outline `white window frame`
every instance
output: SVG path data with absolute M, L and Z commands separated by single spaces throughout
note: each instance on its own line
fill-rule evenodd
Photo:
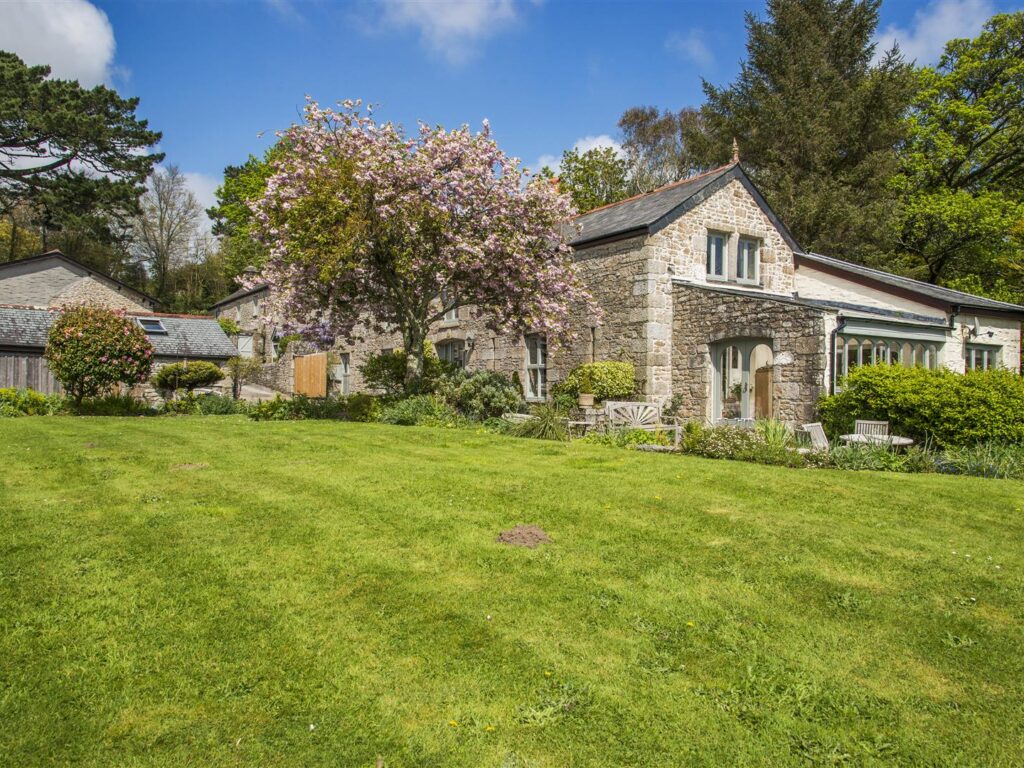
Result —
M 761 245 L 759 239 L 741 236 L 738 240 L 736 260 L 736 278 L 737 282 L 749 284 L 759 284 L 760 279 L 759 270 Z M 749 266 L 753 266 L 753 275 L 746 274 Z M 745 251 L 745 248 L 753 248 L 753 255 Z
M 529 334 L 524 338 L 526 350 L 525 362 L 526 368 L 526 400 L 537 401 L 546 400 L 548 392 L 547 375 L 547 366 L 548 358 L 546 337 L 542 334 Z
M 723 232 L 708 229 L 706 243 L 706 275 L 709 280 L 719 280 L 724 281 L 728 280 L 729 250 L 730 236 Z M 720 272 L 713 270 L 714 260 L 717 256 L 713 257 L 712 250 L 713 243 L 720 240 L 721 246 Z
M 938 368 L 939 353 L 943 347 L 942 343 L 907 338 L 872 336 L 868 334 L 840 334 L 836 334 L 835 365 L 835 381 L 839 380 L 855 368 L 863 365 L 884 364 L 902 365 L 906 367 L 921 366 L 933 370 Z
M 965 345 L 965 370 L 987 370 L 1000 367 L 1000 357 L 1001 347 L 994 345 L 986 345 L 969 343 Z

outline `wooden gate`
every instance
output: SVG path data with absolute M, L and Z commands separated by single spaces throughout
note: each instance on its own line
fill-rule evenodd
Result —
M 327 393 L 327 353 L 317 353 L 303 356 L 295 356 L 294 361 L 294 393 L 312 397 L 325 397 Z

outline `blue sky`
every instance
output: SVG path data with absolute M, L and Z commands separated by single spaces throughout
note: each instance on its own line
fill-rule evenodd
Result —
M 221 0 L 217 2 L 129 0 L 0 0 L 0 49 L 13 50 L 31 63 L 51 63 L 56 75 L 106 83 L 141 100 L 139 111 L 163 136 L 160 149 L 187 174 L 200 201 L 208 205 L 224 166 L 266 149 L 275 131 L 296 120 L 306 93 L 324 102 L 360 97 L 380 105 L 379 115 L 413 127 L 418 120 L 450 126 L 489 119 L 501 146 L 532 167 L 570 147 L 615 143 L 617 119 L 625 108 L 642 103 L 674 108 L 701 103 L 701 76 L 721 85 L 733 79 L 744 54 L 744 11 L 763 14 L 763 3 L 755 0 L 704 2 L 593 2 L 550 0 L 365 0 L 343 3 L 314 0 Z M 910 57 L 933 62 L 948 37 L 973 35 L 993 12 L 1021 8 L 1021 0 L 887 0 L 882 6 L 881 40 L 898 40 Z

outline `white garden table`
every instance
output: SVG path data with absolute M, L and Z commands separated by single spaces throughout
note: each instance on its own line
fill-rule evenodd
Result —
M 908 437 L 892 435 L 871 435 L 858 433 L 841 435 L 840 439 L 847 444 L 876 445 L 885 445 L 895 447 L 908 447 L 914 444 L 914 440 Z

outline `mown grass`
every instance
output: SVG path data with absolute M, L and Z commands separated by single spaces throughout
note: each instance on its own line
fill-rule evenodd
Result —
M 1024 761 L 1023 483 L 970 478 L 795 470 L 677 456 L 640 454 L 602 446 L 548 444 L 469 432 L 327 422 L 253 423 L 237 417 L 106 419 L 49 417 L 0 421 L 0 764 L 14 766 L 371 766 L 379 754 L 388 766 L 1013 765 Z M 494 536 L 519 523 L 536 523 L 554 539 L 536 550 L 505 548 Z

